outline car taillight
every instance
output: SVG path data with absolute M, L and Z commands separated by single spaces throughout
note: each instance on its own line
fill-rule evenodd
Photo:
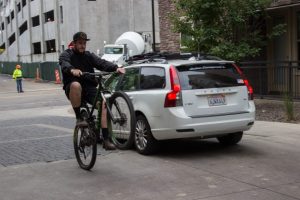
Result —
M 176 70 L 174 66 L 170 66 L 170 75 L 171 91 L 167 93 L 165 100 L 164 108 L 165 107 L 174 107 L 182 105 L 181 96 L 181 88 L 178 76 Z
M 244 82 L 248 90 L 248 98 L 249 100 L 253 100 L 254 97 L 253 92 L 253 88 L 252 87 L 247 79 L 244 79 Z
M 236 69 L 243 79 L 245 85 L 246 85 L 248 92 L 248 100 L 253 100 L 254 96 L 253 93 L 254 93 L 253 89 L 248 80 L 245 76 L 240 68 L 235 64 L 232 65 L 236 68 Z

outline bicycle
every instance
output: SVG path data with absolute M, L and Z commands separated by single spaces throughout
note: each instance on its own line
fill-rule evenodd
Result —
M 93 167 L 96 161 L 97 153 L 97 132 L 100 133 L 101 127 L 101 123 L 102 103 L 103 101 L 107 111 L 107 117 L 108 129 L 112 139 L 112 142 L 120 149 L 127 149 L 132 146 L 134 138 L 134 132 L 136 120 L 133 105 L 127 94 L 121 91 L 116 91 L 114 92 L 107 89 L 103 80 L 103 76 L 110 75 L 114 75 L 117 73 L 92 73 L 84 72 L 81 76 L 92 76 L 96 78 L 98 85 L 96 97 L 91 107 L 83 100 L 80 111 L 82 119 L 87 122 L 87 126 L 75 126 L 74 133 L 74 149 L 77 161 L 79 165 L 82 169 L 89 170 Z M 93 114 L 96 108 L 97 107 L 98 112 L 97 117 Z

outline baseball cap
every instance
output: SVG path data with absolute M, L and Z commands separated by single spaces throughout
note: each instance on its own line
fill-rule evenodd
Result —
M 75 41 L 81 39 L 88 41 L 91 40 L 87 38 L 87 34 L 83 32 L 78 32 L 74 34 L 73 37 L 73 41 Z

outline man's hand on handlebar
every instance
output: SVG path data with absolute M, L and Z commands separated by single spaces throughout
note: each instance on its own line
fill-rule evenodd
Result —
M 116 72 L 120 74 L 124 74 L 126 70 L 124 70 L 126 69 L 122 67 L 118 67 L 116 71 Z
M 80 77 L 82 75 L 82 71 L 78 69 L 71 69 L 71 73 L 73 76 Z

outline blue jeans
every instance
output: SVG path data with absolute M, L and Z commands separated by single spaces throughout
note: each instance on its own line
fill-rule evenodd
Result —
M 18 93 L 23 92 L 22 85 L 22 78 L 20 78 L 18 79 L 17 77 L 16 81 L 17 85 L 17 89 Z

